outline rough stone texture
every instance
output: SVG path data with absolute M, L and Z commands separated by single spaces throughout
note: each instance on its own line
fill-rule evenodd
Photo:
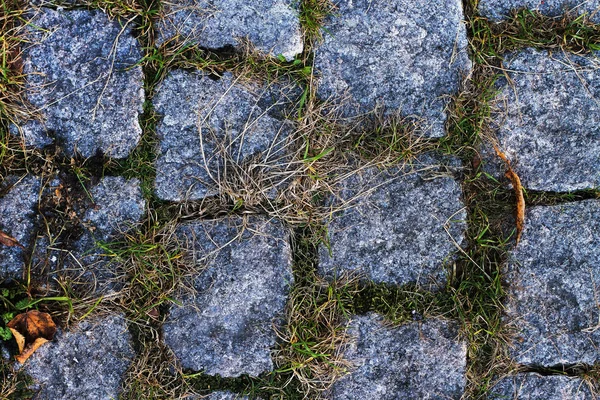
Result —
M 444 284 L 447 276 L 443 264 L 457 249 L 453 239 L 459 245 L 464 241 L 466 213 L 462 202 L 460 184 L 442 166 L 442 162 L 457 162 L 453 159 L 443 161 L 432 156 L 426 156 L 415 162 L 413 172 L 394 169 L 382 173 L 375 169 L 369 169 L 353 176 L 342 184 L 341 199 L 347 201 L 359 197 L 356 206 L 334 215 L 327 227 L 330 249 L 322 245 L 319 251 L 319 269 L 322 274 L 329 275 L 338 274 L 344 271 L 358 271 L 374 281 L 400 285 L 414 283 L 424 287 L 433 287 Z
M 240 238 L 240 219 L 234 218 L 228 220 L 199 222 L 183 225 L 179 231 L 185 242 L 184 246 L 191 249 L 198 266 L 207 266 L 194 284 L 198 294 L 194 297 L 187 296 L 181 300 L 184 306 L 173 306 L 169 316 L 163 327 L 165 342 L 181 361 L 183 367 L 213 375 L 217 374 L 226 377 L 235 377 L 245 374 L 256 376 L 273 368 L 270 352 L 275 345 L 276 335 L 273 329 L 273 323 L 279 323 L 293 278 L 291 271 L 291 252 L 288 240 L 289 235 L 281 225 L 258 218 L 250 219 Z
M 522 364 L 547 367 L 563 364 L 592 364 L 600 362 L 600 341 L 598 297 L 597 291 L 600 286 L 600 226 L 600 200 L 588 200 L 549 207 L 535 207 L 527 211 L 524 230 L 520 243 L 511 254 L 507 280 L 510 284 L 508 292 L 507 322 L 517 329 L 517 337 L 511 349 L 514 360 Z
M 463 394 L 466 383 L 466 344 L 457 339 L 458 329 L 454 324 L 441 320 L 427 320 L 422 323 L 413 323 L 394 328 L 385 326 L 379 316 L 370 314 L 358 317 L 350 324 L 350 333 L 357 337 L 356 343 L 352 344 L 346 352 L 345 357 L 356 365 L 356 370 L 337 381 L 334 385 L 328 397 L 333 400 L 368 399 L 388 400 L 403 399 L 460 399 Z
M 40 179 L 33 176 L 26 176 L 20 179 L 13 176 L 7 178 L 0 186 L 0 193 L 9 190 L 0 200 L 0 230 L 14 238 L 25 247 L 29 246 L 35 234 L 35 211 L 41 187 Z M 0 244 L 0 281 L 10 278 L 21 278 L 25 261 L 24 256 L 27 251 L 17 247 L 8 247 Z
M 96 241 L 103 241 L 107 242 L 119 238 L 120 234 L 129 230 L 144 217 L 146 203 L 142 196 L 140 185 L 137 179 L 126 180 L 122 177 L 105 177 L 96 185 L 90 188 L 89 192 L 93 200 L 93 205 L 85 210 L 81 210 L 84 233 L 74 244 L 73 257 L 66 260 L 69 269 L 79 272 L 86 281 L 95 281 L 100 284 L 100 289 L 113 276 L 114 268 L 109 267 L 109 260 L 100 256 L 105 252 L 96 248 Z
M 84 321 L 71 331 L 65 332 L 59 329 L 53 341 L 44 345 L 34 353 L 25 365 L 25 370 L 37 384 L 32 388 L 41 390 L 34 398 L 38 400 L 84 400 L 110 400 L 118 397 L 123 376 L 134 355 L 131 338 L 123 316 L 110 316 L 94 321 Z
M 233 393 L 231 392 L 221 391 L 219 392 L 215 392 L 211 393 L 208 397 L 205 397 L 205 399 L 210 400 L 247 400 L 250 398 L 247 396 L 245 396 Z
M 65 11 L 40 8 L 28 26 L 28 39 L 33 43 L 23 50 L 23 68 L 27 75 L 28 101 L 39 110 L 44 121 L 22 121 L 20 128 L 12 125 L 11 132 L 21 134 L 27 144 L 42 147 L 55 141 L 62 146 L 68 155 L 79 153 L 85 157 L 93 156 L 100 152 L 110 157 L 125 158 L 137 144 L 142 133 L 138 118 L 141 113 L 144 99 L 142 70 L 140 66 L 134 66 L 142 57 L 141 47 L 133 37 L 130 27 L 123 29 L 118 21 L 110 21 L 103 12 L 82 10 Z
M 160 141 L 157 163 L 156 192 L 160 199 L 173 201 L 196 200 L 216 193 L 216 184 L 223 180 L 223 165 L 226 160 L 230 169 L 248 162 L 252 159 L 264 169 L 262 185 L 275 187 L 277 183 L 265 178 L 271 171 L 275 180 L 280 179 L 275 172 L 286 158 L 286 141 L 293 125 L 282 118 L 284 104 L 290 100 L 285 95 L 286 89 L 273 93 L 270 88 L 254 86 L 241 86 L 230 73 L 225 73 L 222 78 L 216 81 L 203 72 L 188 72 L 179 70 L 171 73 L 160 86 L 154 99 L 155 109 L 162 117 L 157 127 L 157 134 Z
M 139 179 L 134 179 L 126 180 L 125 178 L 117 176 L 106 176 L 98 184 L 90 188 L 89 192 L 92 198 L 94 206 L 86 210 L 82 221 L 86 226 L 93 227 L 91 230 L 96 240 L 108 240 L 113 236 L 118 233 L 127 231 L 141 219 L 145 212 L 145 207 L 146 203 L 142 196 Z
M 423 120 L 423 135 L 439 138 L 444 135 L 445 107 L 449 100 L 448 96 L 457 92 L 462 75 L 469 74 L 472 66 L 467 54 L 467 39 L 461 0 L 451 0 L 435 2 L 427 0 L 357 0 L 353 1 L 336 1 L 339 10 L 326 22 L 324 43 L 315 51 L 315 67 L 320 74 L 318 94 L 321 98 L 343 103 L 345 116 L 353 116 L 372 109 L 377 105 L 385 106 L 387 112 L 397 111 L 406 116 L 414 116 Z M 343 99 L 347 93 L 349 97 L 347 104 Z
M 538 11 L 544 15 L 553 16 L 559 16 L 571 12 L 575 14 L 581 14 L 585 13 L 589 15 L 591 20 L 596 23 L 600 22 L 600 0 L 481 0 L 479 3 L 479 10 L 482 15 L 495 21 L 499 21 L 506 18 L 509 14 L 511 10 L 525 8 Z
M 235 46 L 239 44 L 239 39 L 248 39 L 260 51 L 276 56 L 282 55 L 289 61 L 303 52 L 303 42 L 298 13 L 298 2 L 287 0 L 171 0 L 163 3 L 163 14 L 157 25 L 158 37 L 158 45 L 177 36 L 185 42 L 197 44 L 202 47 L 216 49 L 228 46 Z
M 534 373 L 524 373 L 504 378 L 497 383 L 490 391 L 488 397 L 491 400 L 589 400 L 596 399 L 592 395 L 586 383 L 582 379 L 563 376 L 544 376 Z
M 515 84 L 508 85 L 505 79 L 499 80 L 500 90 L 493 126 L 500 146 L 511 161 L 525 188 L 534 190 L 557 191 L 570 191 L 600 187 L 600 96 L 600 63 L 597 59 L 554 53 L 550 56 L 546 52 L 528 49 L 519 53 L 506 56 L 504 64 L 511 80 Z M 506 169 L 489 145 L 482 151 L 488 172 L 501 177 Z

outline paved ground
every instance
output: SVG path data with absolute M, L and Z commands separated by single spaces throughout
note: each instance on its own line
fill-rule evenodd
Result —
M 333 186 L 312 200 L 331 211 L 323 220 L 306 220 L 328 238 L 304 253 L 308 224 L 294 224 L 277 209 L 294 205 L 287 196 L 299 181 L 296 165 L 310 164 L 321 157 L 297 148 L 301 135 L 298 105 L 306 101 L 305 87 L 291 79 L 246 81 L 224 64 L 204 71 L 184 64 L 172 66 L 150 91 L 150 69 L 142 67 L 143 46 L 134 21 L 112 19 L 103 11 L 47 4 L 30 12 L 21 64 L 27 76 L 27 100 L 38 112 L 38 118 L 13 120 L 9 132 L 27 148 L 55 152 L 72 166 L 83 160 L 132 160 L 151 124 L 156 143 L 150 145 L 152 175 L 115 168 L 89 168 L 79 176 L 74 168 L 17 170 L 0 177 L 0 229 L 25 247 L 0 246 L 0 277 L 6 284 L 32 276 L 46 289 L 67 281 L 93 298 L 117 298 L 139 279 L 107 254 L 106 243 L 131 243 L 151 214 L 177 209 L 168 244 L 184 250 L 179 257 L 197 270 L 159 306 L 149 304 L 143 312 L 159 321 L 152 341 L 172 357 L 183 376 L 203 379 L 186 389 L 191 398 L 227 399 L 289 396 L 285 390 L 266 384 L 271 376 L 291 376 L 298 388 L 297 397 L 315 397 L 279 356 L 281 346 L 289 345 L 311 361 L 318 357 L 311 343 L 289 342 L 295 290 L 306 284 L 306 265 L 325 284 L 347 274 L 359 276 L 363 285 L 416 293 L 422 298 L 452 299 L 477 276 L 489 277 L 488 259 L 469 256 L 500 243 L 488 241 L 474 213 L 472 180 L 481 175 L 507 196 L 508 235 L 497 268 L 506 296 L 501 296 L 502 347 L 489 350 L 488 376 L 478 368 L 472 319 L 454 307 L 422 310 L 417 302 L 374 305 L 348 308 L 340 324 L 352 340 L 335 350 L 347 363 L 346 372 L 319 396 L 330 399 L 459 399 L 463 397 L 526 399 L 596 399 L 593 376 L 600 363 L 600 198 L 600 57 L 526 48 L 503 55 L 503 75 L 494 81 L 493 110 L 486 124 L 495 139 L 472 143 L 477 166 L 455 148 L 433 145 L 407 163 L 369 165 L 354 152 Z M 454 0 L 343 1 L 324 22 L 324 40 L 307 43 L 302 31 L 299 5 L 294 1 L 204 1 L 170 0 L 155 21 L 156 44 L 198 45 L 224 57 L 242 46 L 236 38 L 246 37 L 256 48 L 288 66 L 310 53 L 317 99 L 337 106 L 338 123 L 350 129 L 373 129 L 361 116 L 377 109 L 385 121 L 401 116 L 423 143 L 442 143 L 451 134 L 453 97 L 475 77 L 462 1 Z M 112 399 L 132 391 L 129 373 L 145 355 L 139 336 L 140 325 L 123 305 L 97 315 L 92 308 L 83 321 L 63 321 L 54 340 L 40 348 L 23 367 L 39 399 Z M 514 242 L 511 189 L 504 175 L 506 166 L 493 149 L 494 144 L 506 154 L 529 196 L 521 241 Z M 481 1 L 479 12 L 495 21 L 502 21 L 513 8 L 538 8 L 538 1 Z M 575 2 L 546 1 L 538 10 L 555 17 L 571 10 L 600 14 L 600 1 Z M 372 312 L 396 307 L 411 313 L 401 324 L 392 324 L 390 314 Z M 302 179 L 329 182 L 311 169 Z M 177 268 L 181 260 L 174 258 L 159 268 Z M 257 214 L 248 199 L 267 206 Z M 221 210 L 213 205 L 227 199 Z

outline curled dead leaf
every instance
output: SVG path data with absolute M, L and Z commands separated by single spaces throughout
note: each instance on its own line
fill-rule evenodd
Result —
M 502 151 L 497 146 L 493 146 L 497 155 L 504 161 L 507 166 L 507 170 L 505 175 L 512 183 L 517 202 L 516 207 L 516 228 L 517 232 L 516 239 L 516 244 L 519 243 L 524 227 L 525 215 L 525 202 L 522 185 L 519 177 L 512 168 L 510 161 Z
M 50 315 L 36 310 L 32 310 L 27 312 L 19 314 L 12 319 L 7 325 L 15 338 L 20 354 L 16 356 L 16 360 L 23 363 L 42 345 L 48 341 L 52 340 L 56 332 L 56 326 Z
M 23 246 L 15 239 L 2 231 L 0 231 L 0 244 L 10 247 L 19 247 L 23 249 L 24 249 L 24 246 Z

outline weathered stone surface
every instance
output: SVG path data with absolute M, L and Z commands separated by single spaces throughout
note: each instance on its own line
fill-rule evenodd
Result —
M 492 127 L 495 131 L 500 147 L 511 161 L 525 188 L 534 190 L 557 191 L 570 191 L 600 187 L 600 105 L 597 100 L 600 96 L 600 63 L 596 58 L 554 53 L 527 49 L 522 52 L 506 56 L 504 65 L 511 80 L 511 85 L 504 78 L 499 81 L 501 90 Z M 504 166 L 489 145 L 482 151 L 487 170 L 498 177 L 503 175 Z
M 123 377 L 134 355 L 131 339 L 127 326 L 123 317 L 119 315 L 106 317 L 93 321 L 83 321 L 71 331 L 63 331 L 59 329 L 53 341 L 40 347 L 25 364 L 25 370 L 36 382 L 33 388 L 40 390 L 34 399 L 41 400 L 84 400 L 108 400 L 117 398 Z
M 384 106 L 387 112 L 397 112 L 406 116 L 413 116 L 423 120 L 423 135 L 439 138 L 444 135 L 445 109 L 451 95 L 457 92 L 462 75 L 470 73 L 472 66 L 467 54 L 468 45 L 461 1 L 457 0 L 434 2 L 426 0 L 358 0 L 336 2 L 339 10 L 326 21 L 324 42 L 315 51 L 315 67 L 321 75 L 318 91 L 319 97 L 343 103 L 345 116 L 353 116 L 372 109 L 377 105 Z M 348 102 L 341 100 L 349 95 Z
M 509 283 L 506 321 L 517 329 L 517 336 L 511 348 L 513 358 L 518 363 L 537 366 L 553 366 L 563 364 L 592 364 L 600 362 L 600 340 L 598 298 L 597 289 L 600 285 L 600 223 L 600 202 L 596 199 L 547 207 L 535 207 L 527 211 L 524 231 L 520 242 L 511 255 L 507 279 Z
M 322 245 L 319 251 L 319 269 L 322 274 L 331 275 L 347 271 L 358 271 L 374 281 L 401 285 L 412 283 L 425 287 L 434 287 L 445 283 L 447 275 L 443 265 L 464 240 L 466 213 L 462 202 L 460 185 L 441 164 L 457 162 L 453 159 L 443 161 L 430 156 L 426 156 L 415 162 L 411 171 L 393 169 L 382 173 L 375 168 L 366 170 L 354 175 L 343 184 L 341 195 L 342 200 L 349 201 L 357 197 L 356 206 L 333 215 L 327 227 L 330 250 Z
M 555 17 L 568 13 L 579 14 L 587 13 L 592 21 L 596 23 L 600 22 L 600 1 L 596 0 L 495 0 L 481 0 L 479 3 L 479 10 L 482 15 L 495 21 L 499 21 L 506 18 L 509 14 L 511 10 L 525 8 L 538 11 L 542 14 Z
M 106 176 L 96 185 L 90 188 L 89 192 L 91 196 L 94 206 L 86 210 L 82 222 L 89 227 L 93 227 L 91 230 L 96 240 L 108 240 L 117 233 L 121 233 L 127 231 L 141 219 L 145 212 L 145 206 L 146 202 L 142 196 L 139 180 L 134 178 L 129 180 L 118 176 Z
M 215 392 L 211 393 L 208 397 L 204 397 L 205 399 L 210 400 L 247 400 L 250 398 L 247 396 L 245 396 L 225 391 L 218 391 L 220 392 Z
M 144 99 L 142 70 L 140 66 L 134 66 L 142 57 L 141 47 L 132 34 L 131 27 L 123 28 L 118 21 L 110 21 L 102 11 L 75 10 L 69 11 L 40 8 L 28 26 L 28 39 L 33 43 L 23 49 L 23 67 L 27 77 L 28 101 L 39 110 L 43 121 L 22 121 L 20 128 L 13 126 L 11 130 L 16 134 L 21 134 L 27 144 L 42 147 L 55 141 L 62 146 L 68 155 L 79 153 L 85 157 L 93 156 L 100 152 L 110 157 L 125 158 L 137 144 L 142 133 L 138 118 L 141 113 Z
M 5 195 L 0 198 L 0 230 L 15 239 L 22 245 L 26 247 L 30 245 L 35 234 L 35 212 L 41 188 L 41 182 L 39 178 L 32 176 L 26 176 L 22 178 L 13 176 L 7 178 L 0 186 L 0 193 L 7 191 Z M 20 278 L 25 264 L 24 256 L 28 251 L 18 247 L 8 247 L 0 244 L 0 281 L 10 278 Z
M 251 85 L 242 86 L 229 72 L 216 81 L 204 73 L 178 70 L 171 73 L 160 86 L 154 99 L 155 110 L 163 116 L 157 127 L 157 134 L 160 141 L 158 158 L 156 162 L 156 193 L 159 198 L 173 201 L 196 200 L 216 193 L 218 183 L 226 179 L 224 165 L 226 161 L 229 171 L 252 160 L 256 164 L 254 169 L 263 171 L 259 187 L 248 186 L 248 190 L 257 190 L 276 187 L 279 178 L 276 173 L 282 166 L 286 157 L 286 141 L 292 129 L 292 123 L 283 119 L 282 109 L 289 98 L 276 96 L 283 93 L 274 93 L 268 88 Z M 273 173 L 273 180 L 268 179 L 269 173 Z
M 522 400 L 591 400 L 596 398 L 591 393 L 587 385 L 582 379 L 563 376 L 544 376 L 534 373 L 523 373 L 501 379 L 490 391 L 488 397 L 491 400 L 498 400 L 502 399 L 507 400 L 517 399 Z
M 345 357 L 356 365 L 356 370 L 336 381 L 328 397 L 333 400 L 370 399 L 390 400 L 401 399 L 460 399 L 463 394 L 466 383 L 466 343 L 457 339 L 458 329 L 454 324 L 441 320 L 427 320 L 422 323 L 413 323 L 397 327 L 386 326 L 380 317 L 373 314 L 358 317 L 350 324 L 350 333 L 357 337 L 356 343 L 352 344 L 346 352 Z
M 85 232 L 74 244 L 73 252 L 74 256 L 66 260 L 69 270 L 79 272 L 86 281 L 96 281 L 101 287 L 114 275 L 114 268 L 109 267 L 109 260 L 100 256 L 105 252 L 97 248 L 96 241 L 103 241 L 107 242 L 119 238 L 121 234 L 129 230 L 144 216 L 146 203 L 142 196 L 139 180 L 135 179 L 127 180 L 122 177 L 111 177 L 107 176 L 88 190 L 94 203 L 90 207 L 80 211 L 83 215 L 81 221 Z
M 242 219 L 234 218 L 229 220 L 196 222 L 181 226 L 179 231 L 184 240 L 184 247 L 190 248 L 198 266 L 207 265 L 195 283 L 197 293 L 194 297 L 186 296 L 181 299 L 183 306 L 173 306 L 163 328 L 165 341 L 180 360 L 183 367 L 213 375 L 217 374 L 226 377 L 234 377 L 244 374 L 256 376 L 273 368 L 270 352 L 275 344 L 276 336 L 272 325 L 280 322 L 293 278 L 291 271 L 291 253 L 288 234 L 280 224 L 258 218 L 250 219 L 245 230 L 241 234 Z
M 248 39 L 259 51 L 276 56 L 283 55 L 288 62 L 303 51 L 303 42 L 298 13 L 298 2 L 287 0 L 169 0 L 163 4 L 163 13 L 157 25 L 159 45 L 176 37 L 185 42 L 197 44 L 202 47 L 214 49 L 238 45 L 240 39 Z

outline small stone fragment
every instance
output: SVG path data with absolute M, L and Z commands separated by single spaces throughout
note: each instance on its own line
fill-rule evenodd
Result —
M 11 175 L 0 184 L 0 193 L 7 191 L 5 195 L 0 198 L 0 230 L 16 240 L 27 249 L 35 235 L 35 214 L 41 187 L 41 182 L 39 178 L 32 176 L 27 176 L 20 178 Z M 24 256 L 28 251 L 18 246 L 9 247 L 0 244 L 0 281 L 11 278 L 21 278 L 25 264 Z
M 350 325 L 350 333 L 357 338 L 356 343 L 351 344 L 345 353 L 345 358 L 354 363 L 356 369 L 336 382 L 327 397 L 332 400 L 355 400 L 372 399 L 385 400 L 408 399 L 461 399 L 466 385 L 466 343 L 458 339 L 458 330 L 456 324 L 441 320 L 427 320 L 421 323 L 412 323 L 397 327 L 386 326 L 381 317 L 374 314 L 356 317 Z
M 470 73 L 472 66 L 467 53 L 468 44 L 461 1 L 457 0 L 441 1 L 417 0 L 357 0 L 336 2 L 339 9 L 327 20 L 324 30 L 324 42 L 315 50 L 315 68 L 320 74 L 318 93 L 323 100 L 329 100 L 342 105 L 344 114 L 349 117 L 373 110 L 377 106 L 383 106 L 388 114 L 397 112 L 404 116 L 417 118 L 422 124 L 423 136 L 440 137 L 445 134 L 444 125 L 446 118 L 444 111 L 450 96 L 457 93 L 462 78 Z
M 46 344 L 36 351 L 25 364 L 25 370 L 33 379 L 35 383 L 32 389 L 39 391 L 34 399 L 41 400 L 108 400 L 118 398 L 123 377 L 134 355 L 131 339 L 125 319 L 120 315 L 105 317 L 95 321 L 83 321 L 71 331 L 58 331 L 53 341 Z
M 506 154 L 525 189 L 566 192 L 600 187 L 600 105 L 597 100 L 600 96 L 600 62 L 592 57 L 583 57 L 570 54 L 556 53 L 527 49 L 521 52 L 505 56 L 504 66 L 510 79 L 510 84 L 504 79 L 500 79 L 499 84 L 501 90 L 497 100 L 497 109 L 492 127 L 496 134 L 500 150 Z M 502 176 L 505 170 L 504 165 L 489 145 L 482 152 L 486 170 L 497 177 Z
M 101 153 L 113 158 L 124 158 L 136 147 L 141 135 L 141 128 L 138 120 L 144 99 L 142 66 L 136 66 L 142 56 L 141 47 L 132 34 L 133 25 L 109 20 L 106 14 L 99 10 L 74 10 L 70 11 L 39 8 L 28 25 L 28 39 L 32 43 L 23 48 L 23 70 L 27 77 L 27 100 L 37 109 L 43 120 L 20 121 L 20 127 L 12 126 L 10 131 L 23 137 L 26 144 L 41 147 L 55 142 L 63 148 L 67 155 L 72 156 L 78 153 L 87 158 Z
M 163 12 L 157 25 L 158 45 L 173 39 L 189 44 L 196 44 L 204 48 L 217 49 L 227 46 L 236 46 L 245 38 L 260 51 L 273 56 L 283 56 L 288 62 L 303 52 L 303 42 L 299 18 L 298 3 L 290 0 L 169 0 L 163 4 Z
M 491 400 L 554 400 L 591 400 L 595 398 L 590 391 L 588 385 L 582 379 L 556 375 L 552 376 L 543 376 L 536 373 L 521 373 L 501 379 L 490 391 L 487 397 Z
M 242 85 L 229 73 L 225 73 L 218 81 L 203 73 L 178 70 L 171 73 L 160 86 L 154 99 L 155 110 L 162 116 L 157 127 L 157 134 L 160 142 L 156 164 L 156 193 L 160 199 L 173 201 L 196 200 L 217 193 L 220 184 L 233 176 L 239 176 L 232 171 L 248 163 L 253 163 L 251 170 L 258 174 L 256 178 L 247 183 L 245 191 L 267 192 L 276 188 L 281 178 L 276 172 L 284 169 L 288 160 L 287 151 L 287 140 L 293 126 L 283 118 L 282 111 L 291 100 L 283 94 L 291 88 L 273 91 L 268 87 L 259 87 L 255 85 Z
M 376 282 L 400 285 L 413 284 L 428 288 L 443 286 L 448 278 L 444 264 L 463 242 L 466 229 L 466 212 L 461 199 L 461 186 L 441 164 L 445 161 L 426 155 L 416 162 L 411 171 L 396 168 L 383 172 L 373 168 L 359 172 L 344 182 L 340 197 L 342 201 L 355 201 L 355 206 L 334 214 L 327 226 L 329 237 L 328 248 L 322 245 L 319 251 L 319 272 L 330 277 L 345 271 L 356 271 Z
M 506 279 L 509 284 L 506 322 L 516 330 L 516 338 L 511 347 L 512 358 L 518 363 L 531 366 L 551 367 L 556 365 L 593 364 L 600 362 L 600 324 L 600 313 L 598 307 L 598 289 L 600 285 L 600 224 L 600 200 L 587 200 L 578 202 L 545 207 L 535 207 L 527 210 L 524 230 L 520 244 L 512 251 Z
M 487 17 L 496 22 L 507 18 L 511 11 L 523 8 L 538 11 L 542 14 L 553 17 L 558 17 L 567 14 L 575 14 L 573 15 L 587 14 L 591 21 L 596 23 L 600 22 L 600 0 L 496 0 L 481 0 L 479 3 L 479 11 L 481 15 Z
M 279 223 L 251 217 L 242 232 L 242 219 L 232 218 L 227 220 L 194 222 L 180 227 L 179 232 L 183 241 L 183 247 L 190 249 L 197 266 L 206 268 L 200 274 L 195 284 L 197 294 L 184 296 L 181 300 L 182 306 L 174 305 L 163 327 L 165 343 L 172 349 L 184 368 L 224 377 L 237 377 L 243 374 L 254 376 L 273 370 L 271 352 L 276 342 L 276 334 L 272 325 L 280 325 L 289 290 L 293 282 L 289 234 Z

